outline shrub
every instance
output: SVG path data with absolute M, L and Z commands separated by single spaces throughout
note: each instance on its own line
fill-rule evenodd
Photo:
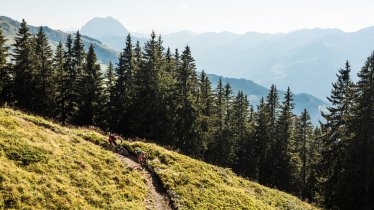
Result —
M 47 162 L 48 158 L 48 153 L 46 150 L 33 146 L 32 146 L 25 144 L 13 143 L 4 147 L 4 150 L 5 154 L 9 159 L 20 162 L 23 166 L 26 166 L 30 164 L 35 163 L 42 161 L 43 162 Z

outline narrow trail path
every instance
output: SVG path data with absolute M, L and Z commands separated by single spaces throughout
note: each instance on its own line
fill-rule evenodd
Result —
M 148 169 L 144 168 L 137 162 L 135 158 L 131 156 L 127 157 L 122 155 L 118 155 L 123 162 L 129 167 L 142 171 L 146 179 L 146 184 L 149 190 L 146 200 L 146 208 L 148 209 L 165 210 L 172 210 L 171 203 L 168 197 L 164 191 L 161 185 L 154 174 L 151 173 Z

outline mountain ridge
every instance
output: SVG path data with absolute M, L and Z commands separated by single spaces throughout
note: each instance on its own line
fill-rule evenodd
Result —
M 196 61 L 197 69 L 203 69 L 209 73 L 222 75 L 227 77 L 242 78 L 250 78 L 265 87 L 275 83 L 281 89 L 285 89 L 290 86 L 297 92 L 308 92 L 320 98 L 324 98 L 329 95 L 331 83 L 335 81 L 335 74 L 344 64 L 347 59 L 351 62 L 353 79 L 368 55 L 374 50 L 370 46 L 374 44 L 374 27 L 370 26 L 353 32 L 346 32 L 337 28 L 311 28 L 296 30 L 285 33 L 270 33 L 248 32 L 241 34 L 237 34 L 229 32 L 212 32 L 196 33 L 186 30 L 166 34 L 162 34 L 164 45 L 173 48 L 183 49 L 188 44 L 191 48 Z M 101 41 L 113 48 L 119 50 L 125 38 L 124 37 L 107 37 Z M 143 42 L 147 39 L 134 37 L 134 39 Z
M 107 47 L 100 41 L 94 38 L 86 36 L 87 35 L 82 35 L 82 40 L 85 46 L 86 51 L 90 45 L 88 44 L 93 44 L 96 52 L 99 59 L 101 63 L 107 64 L 111 61 L 117 61 L 119 53 L 116 51 Z M 11 48 L 14 41 L 14 37 L 20 26 L 20 22 L 5 16 L 0 16 L 0 27 L 4 34 L 7 40 L 6 45 Z M 55 30 L 47 26 L 42 26 L 48 38 L 49 42 L 53 49 L 55 49 L 60 41 L 65 44 L 68 33 L 63 32 L 59 30 Z M 32 34 L 36 34 L 39 27 L 28 25 L 29 29 Z

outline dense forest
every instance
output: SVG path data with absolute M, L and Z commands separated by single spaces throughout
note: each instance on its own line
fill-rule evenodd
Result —
M 30 33 L 27 23 L 23 20 L 16 37 L 12 52 L 5 47 L 5 41 L 0 29 L 0 102 L 2 106 L 9 106 L 56 120 L 64 124 L 71 124 L 79 126 L 95 126 L 107 131 L 130 137 L 144 138 L 182 153 L 216 165 L 232 168 L 236 173 L 265 185 L 288 192 L 328 209 L 373 209 L 374 185 L 374 53 L 370 56 L 358 74 L 359 79 L 356 83 L 351 80 L 349 61 L 337 74 L 337 80 L 333 84 L 329 100 L 332 104 L 327 113 L 321 113 L 327 121 L 316 128 L 312 125 L 308 111 L 304 110 L 299 117 L 293 114 L 293 94 L 289 87 L 284 96 L 280 96 L 275 85 L 271 86 L 268 96 L 262 99 L 257 107 L 253 107 L 242 92 L 233 93 L 229 84 L 218 83 L 217 87 L 212 87 L 206 73 L 197 71 L 190 47 L 186 46 L 183 51 L 164 49 L 161 37 L 152 33 L 149 40 L 141 47 L 138 41 L 133 47 L 131 36 L 127 36 L 126 42 L 116 64 L 110 63 L 106 70 L 101 70 L 92 44 L 86 52 L 79 32 L 70 36 L 53 51 L 42 28 L 34 35 Z

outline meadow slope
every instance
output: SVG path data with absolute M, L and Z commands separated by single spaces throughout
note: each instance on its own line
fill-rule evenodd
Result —
M 9 109 L 0 109 L 0 208 L 33 208 L 37 209 L 66 208 L 76 208 L 93 209 L 97 208 L 114 209 L 145 209 L 148 190 L 143 173 L 126 166 L 117 155 L 107 149 L 106 137 L 99 132 L 91 129 L 72 128 L 64 127 L 46 120 Z M 265 187 L 238 176 L 230 170 L 214 166 L 171 151 L 154 144 L 136 141 L 124 141 L 123 145 L 132 153 L 137 146 L 148 152 L 150 168 L 159 179 L 175 208 L 182 209 L 316 209 L 315 207 L 283 192 Z

